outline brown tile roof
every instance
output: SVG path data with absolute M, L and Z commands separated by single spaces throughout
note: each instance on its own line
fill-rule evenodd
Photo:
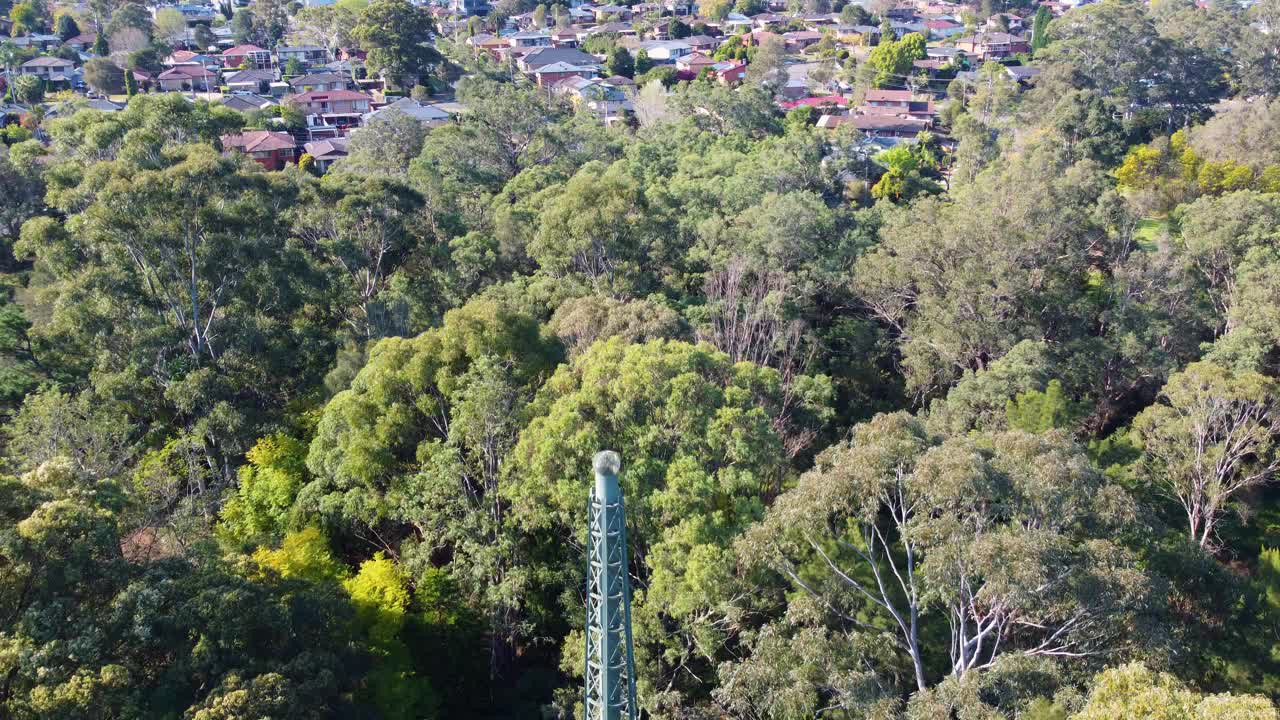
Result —
M 318 101 L 365 100 L 371 100 L 370 96 L 359 92 L 348 90 L 328 90 L 324 91 L 313 91 L 292 95 L 287 99 L 297 102 L 309 103 Z
M 262 130 L 254 130 L 236 134 L 222 136 L 221 140 L 225 149 L 238 149 L 247 153 L 272 151 L 296 148 L 296 140 L 287 133 Z

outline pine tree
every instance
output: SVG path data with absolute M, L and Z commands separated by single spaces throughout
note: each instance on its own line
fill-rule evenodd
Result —
M 124 73 L 124 86 L 125 92 L 128 97 L 131 97 L 135 95 L 137 91 L 136 80 L 131 69 L 126 69 Z
M 109 49 L 104 32 L 100 29 L 97 35 L 92 49 L 95 56 L 104 57 L 109 54 Z
M 1037 11 L 1034 17 L 1031 47 L 1034 54 L 1048 44 L 1047 27 L 1051 19 L 1051 14 L 1047 7 L 1042 5 Z

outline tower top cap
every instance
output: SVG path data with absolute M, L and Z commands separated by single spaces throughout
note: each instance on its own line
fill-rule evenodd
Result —
M 621 464 L 621 458 L 617 452 L 610 450 L 605 450 L 595 454 L 593 461 L 593 466 L 595 473 L 600 474 L 617 475 L 620 470 Z

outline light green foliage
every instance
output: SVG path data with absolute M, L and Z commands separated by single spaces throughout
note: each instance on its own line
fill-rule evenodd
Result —
M 45 89 L 43 81 L 35 75 L 19 75 L 12 80 L 10 91 L 13 97 L 17 102 L 29 105 L 41 102 L 45 94 Z
M 268 576 L 249 581 L 212 556 L 199 565 L 185 558 L 148 559 L 145 531 L 124 536 L 120 525 L 124 496 L 112 481 L 95 481 L 77 473 L 69 462 L 52 460 L 22 477 L 0 480 L 0 511 L 6 521 L 0 535 L 0 556 L 7 571 L 0 578 L 0 604 L 5 618 L 0 626 L 0 653 L 11 692 L 0 698 L 0 714 L 18 720 L 103 717 L 105 712 L 134 717 L 261 717 L 268 712 L 296 718 L 322 718 L 326 710 L 362 712 L 341 697 L 352 692 L 364 665 L 359 649 L 345 642 L 350 610 L 344 601 L 322 590 Z
M 638 182 L 626 172 L 626 166 L 620 163 L 607 167 L 597 163 L 589 163 L 578 171 L 564 186 L 561 193 L 545 202 L 541 215 L 541 223 L 528 248 L 529 255 L 549 276 L 560 277 L 571 273 L 581 276 L 595 287 L 631 291 L 644 290 L 643 284 L 637 287 L 645 269 L 642 261 L 649 247 L 659 241 L 660 232 Z
M 16 35 L 27 35 L 41 30 L 43 21 L 32 2 L 19 2 L 12 5 L 9 10 L 9 18 L 13 23 L 13 30 Z
M 628 460 L 621 477 L 628 500 L 632 551 L 648 590 L 636 601 L 637 642 L 644 646 L 646 688 L 677 681 L 684 692 L 707 692 L 675 670 L 680 663 L 703 664 L 717 656 L 724 638 L 709 622 L 708 608 L 727 600 L 729 548 L 733 536 L 762 513 L 765 500 L 777 494 L 790 475 L 784 444 L 773 423 L 785 402 L 779 373 L 745 363 L 734 364 L 710 347 L 662 340 L 628 346 L 617 338 L 596 345 L 561 369 L 548 382 L 530 410 L 533 417 L 514 451 L 513 480 L 503 492 L 511 500 L 513 517 L 527 531 L 555 543 L 582 542 L 582 525 L 578 520 L 591 476 L 581 471 L 599 447 L 612 447 Z M 798 378 L 793 389 L 801 404 L 793 410 L 805 427 L 819 428 L 828 417 L 829 387 L 824 378 Z M 681 628 L 674 638 L 661 630 L 664 616 Z M 569 568 L 576 567 L 573 557 L 563 558 Z
M 873 48 L 866 61 L 876 72 L 874 80 L 876 87 L 882 87 L 890 84 L 899 85 L 912 70 L 913 61 L 925 58 L 926 39 L 918 33 L 910 33 L 903 36 L 901 40 L 883 40 Z
M 238 471 L 238 488 L 228 500 L 221 513 L 221 525 L 227 536 L 243 542 L 251 539 L 279 537 L 287 527 L 289 513 L 298 492 L 305 481 L 306 445 L 293 438 L 279 434 L 260 439 L 246 455 L 247 463 Z
M 1071 720 L 1100 720 L 1122 717 L 1137 720 L 1274 720 L 1277 716 L 1276 709 L 1268 699 L 1253 695 L 1202 695 L 1166 673 L 1156 673 L 1139 664 L 1129 664 L 1102 672 L 1096 679 L 1084 708 L 1071 716 Z
M 373 558 L 361 564 L 359 572 L 353 577 L 344 581 L 343 585 L 355 604 L 359 621 L 363 629 L 377 646 L 389 646 L 397 640 L 404 626 L 410 602 L 410 594 L 404 577 L 394 562 L 378 552 Z
M 929 177 L 936 174 L 938 161 L 928 139 L 911 145 L 898 145 L 877 155 L 876 161 L 887 169 L 871 190 L 872 196 L 877 199 L 891 200 L 895 202 L 905 202 L 921 195 L 941 192 L 941 187 Z
M 394 562 L 379 552 L 371 559 L 361 564 L 359 572 L 343 583 L 355 606 L 358 624 L 380 656 L 375 669 L 370 676 L 367 691 L 384 718 L 409 720 L 434 716 L 439 700 L 429 680 L 414 674 L 403 636 L 411 599 L 405 576 Z
M 156 36 L 168 43 L 173 44 L 185 39 L 187 27 L 186 19 L 182 12 L 175 8 L 170 7 L 157 10 L 154 21 Z
M 1054 429 L 1071 430 L 1079 418 L 1080 410 L 1076 404 L 1066 397 L 1061 382 L 1056 379 L 1050 381 L 1043 392 L 1034 390 L 1019 394 L 1008 402 L 1006 411 L 1010 428 L 1036 433 L 1041 433 Z
M 536 323 L 491 301 L 479 300 L 446 315 L 443 327 L 412 338 L 388 338 L 372 346 L 367 363 L 348 388 L 334 397 L 324 409 L 306 462 L 316 478 L 303 492 L 303 506 L 309 510 L 354 521 L 372 522 L 395 513 L 395 504 L 401 500 L 394 491 L 403 474 L 422 459 L 447 426 L 453 395 L 464 389 L 467 370 L 478 359 L 488 357 L 512 364 L 516 377 L 525 383 L 548 371 L 556 356 L 555 344 L 542 340 Z
M 296 578 L 319 584 L 343 581 L 348 573 L 346 567 L 335 558 L 329 548 L 328 540 L 319 529 L 311 527 L 285 536 L 278 549 L 259 548 L 252 556 L 256 563 L 277 573 L 283 578 Z

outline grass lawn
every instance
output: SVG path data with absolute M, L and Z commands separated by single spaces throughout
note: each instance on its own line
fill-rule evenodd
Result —
M 1156 249 L 1158 240 L 1168 230 L 1168 221 L 1164 219 L 1146 218 L 1139 221 L 1135 233 L 1135 237 L 1142 249 L 1149 251 Z

